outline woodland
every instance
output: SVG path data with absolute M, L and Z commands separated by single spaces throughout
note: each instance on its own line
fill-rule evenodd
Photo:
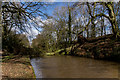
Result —
M 44 10 L 48 7 L 55 5 L 48 2 L 3 2 L 1 3 L 0 4 L 2 5 L 1 18 L 2 23 L 1 26 L 2 32 L 0 33 L 2 36 L 0 39 L 2 39 L 2 50 L 4 53 L 2 54 L 4 59 L 4 56 L 15 55 L 27 55 L 31 57 L 36 56 L 41 56 L 46 54 L 47 53 L 53 53 L 53 55 L 68 55 L 86 57 L 98 59 L 120 60 L 120 2 L 69 2 L 63 3 L 67 6 L 59 6 L 55 8 L 51 14 L 53 13 L 53 15 L 52 16 L 47 13 L 42 10 Z M 27 34 L 32 33 L 32 29 L 33 27 L 40 33 L 34 38 L 31 37 L 33 36 L 27 36 Z M 41 17 L 45 19 L 44 21 L 41 19 L 37 20 L 38 17 Z M 38 25 L 41 24 L 43 25 Z

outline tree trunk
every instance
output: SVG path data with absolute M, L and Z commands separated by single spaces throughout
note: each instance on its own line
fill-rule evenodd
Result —
M 2 14 L 1 10 L 0 11 L 0 44 L 2 44 L 2 26 L 1 23 L 2 25 L 1 17 L 2 19 Z M 1 9 L 2 5 L 1 7 L 2 4 L 2 1 L 0 1 L 0 9 Z M 2 45 L 0 45 L 0 50 L 2 50 Z
M 112 30 L 113 34 L 117 37 L 119 33 L 119 29 L 117 24 L 116 17 L 115 12 L 114 14 L 113 3 L 111 2 L 109 2 L 105 4 L 108 9 L 110 18 L 110 22 L 112 26 Z
M 92 22 L 91 31 L 92 29 L 91 37 L 96 37 L 96 34 L 94 21 L 92 18 Z
M 89 32 L 88 29 L 89 31 L 88 27 L 88 25 L 86 30 L 87 34 L 87 38 L 89 38 Z
M 103 36 L 103 32 L 104 24 L 104 17 L 102 17 L 102 21 L 101 30 L 101 36 Z
M 68 23 L 69 31 L 68 30 L 69 38 L 69 43 L 70 45 L 72 40 L 71 33 L 71 10 L 68 5 L 69 13 L 69 19 Z

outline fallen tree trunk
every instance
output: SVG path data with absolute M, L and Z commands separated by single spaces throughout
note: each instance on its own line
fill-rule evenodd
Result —
M 84 37 L 81 35 L 78 36 L 78 41 L 77 42 L 81 44 L 84 44 L 86 42 L 90 43 L 95 42 L 99 40 L 104 40 L 110 38 L 108 39 L 113 39 L 114 41 L 115 37 L 113 34 L 109 34 L 107 35 L 101 36 L 93 38 L 88 38 L 88 39 Z
M 113 34 L 109 34 L 107 35 L 101 36 L 94 38 L 88 38 L 87 41 L 88 42 L 90 43 L 95 42 L 99 40 L 104 40 L 109 38 L 110 39 L 115 39 L 114 35 Z

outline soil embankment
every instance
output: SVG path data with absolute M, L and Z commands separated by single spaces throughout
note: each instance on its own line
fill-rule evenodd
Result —
M 10 57 L 12 58 L 7 58 L 11 56 L 5 56 L 7 57 L 3 56 L 2 59 L 3 57 L 2 68 L 2 78 L 35 78 L 34 70 L 33 69 L 30 63 L 30 61 L 29 57 L 17 55 L 15 56 Z M 3 58 L 4 57 L 6 58 Z

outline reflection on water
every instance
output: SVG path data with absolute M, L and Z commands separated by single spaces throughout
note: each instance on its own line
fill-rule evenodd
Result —
M 119 64 L 117 63 L 105 61 L 99 60 L 90 59 L 86 58 L 75 57 L 69 56 L 50 56 L 52 57 L 36 58 L 31 59 L 31 63 L 34 69 L 36 76 L 36 78 L 118 78 L 118 68 Z

